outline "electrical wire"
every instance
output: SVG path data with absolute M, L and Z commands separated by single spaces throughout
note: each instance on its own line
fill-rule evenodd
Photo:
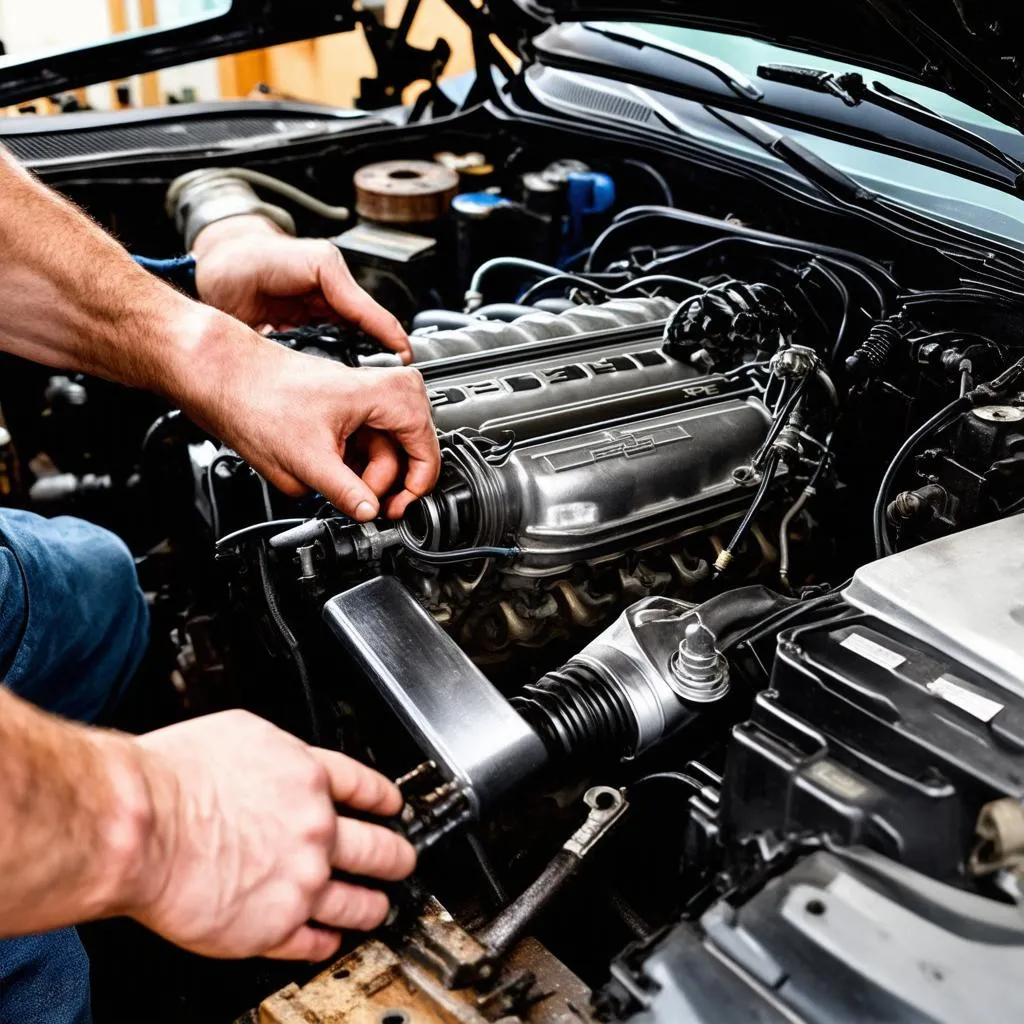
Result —
M 244 541 L 260 538 L 269 534 L 283 531 L 306 523 L 308 519 L 296 517 L 273 520 L 257 523 L 239 529 L 216 540 L 215 546 L 216 552 L 220 553 L 228 548 L 237 546 Z
M 716 576 L 726 571 L 733 558 L 733 553 L 752 523 L 765 499 L 775 476 L 780 459 L 779 453 L 775 451 L 770 451 L 759 487 L 748 509 L 728 544 L 719 554 L 713 567 L 713 571 Z
M 530 287 L 516 300 L 520 303 L 527 305 L 536 300 L 537 296 L 547 288 L 562 281 L 575 283 L 578 287 L 595 289 L 602 292 L 606 299 L 613 299 L 637 288 L 648 287 L 680 286 L 688 290 L 687 299 L 694 292 L 700 292 L 704 290 L 698 282 L 674 275 L 659 274 L 647 275 L 627 281 L 616 287 L 607 286 L 575 274 L 561 273 L 543 279 Z
M 752 465 L 759 466 L 765 459 L 770 450 L 772 445 L 787 422 L 806 391 L 809 378 L 803 377 L 786 400 L 780 411 L 774 414 L 772 422 L 764 441 L 752 460 Z
M 906 460 L 919 443 L 930 434 L 945 427 L 955 418 L 970 408 L 973 403 L 971 396 L 962 395 L 945 406 L 932 416 L 906 439 L 890 463 L 882 479 L 873 508 L 873 529 L 876 557 L 880 558 L 894 553 L 888 534 L 885 518 L 888 492 Z
M 647 173 L 655 182 L 661 191 L 668 207 L 675 207 L 673 192 L 666 179 L 663 175 L 647 162 L 630 158 L 620 161 L 625 165 L 639 168 Z
M 519 257 L 496 257 L 486 261 L 475 270 L 464 297 L 466 313 L 472 312 L 482 304 L 483 294 L 481 290 L 484 278 L 493 270 L 502 267 L 513 268 L 546 275 L 558 275 L 563 273 L 558 267 L 532 260 Z
M 830 432 L 823 447 L 823 452 L 812 475 L 796 500 L 784 516 L 780 526 L 779 537 L 779 577 L 785 587 L 789 588 L 789 528 L 792 522 L 800 513 L 811 498 L 816 494 L 817 484 L 831 460 L 831 446 L 834 434 Z
M 520 554 L 520 549 L 516 547 L 483 546 L 445 551 L 435 551 L 418 548 L 406 543 L 403 537 L 403 545 L 409 554 L 428 563 L 449 564 L 484 558 L 514 558 Z
M 215 486 L 216 480 L 216 467 L 220 464 L 231 459 L 242 461 L 240 457 L 233 453 L 224 452 L 214 457 L 208 465 L 206 473 L 208 495 L 211 508 L 211 526 L 215 541 L 220 537 L 220 518 Z
M 726 224 L 703 215 L 670 207 L 647 205 L 631 207 L 617 214 L 612 223 L 598 237 L 591 249 L 591 254 L 585 269 L 590 269 L 597 262 L 596 254 L 607 238 L 626 225 L 643 219 L 676 221 L 701 230 L 727 230 L 732 232 L 727 237 L 755 243 L 766 243 L 811 257 L 816 256 L 828 259 L 866 277 L 868 269 L 894 291 L 900 291 L 900 284 L 885 267 L 871 259 L 838 247 L 817 243 L 810 243 L 803 246 L 795 245 L 793 240 L 740 225 Z
M 276 593 L 270 578 L 267 551 L 261 543 L 256 551 L 262 587 L 269 614 L 283 641 L 291 654 L 303 693 L 309 719 L 310 737 L 311 744 L 320 746 L 321 729 L 313 691 L 307 666 L 298 641 L 281 612 Z
M 556 284 L 563 283 L 571 283 L 580 288 L 589 289 L 603 293 L 606 297 L 612 293 L 612 289 L 602 284 L 573 273 L 565 272 L 559 272 L 548 276 L 528 287 L 516 300 L 516 304 L 529 305 L 546 289 Z
M 274 515 L 268 483 L 262 474 L 257 474 L 260 485 L 263 498 L 264 508 L 268 521 L 272 520 Z

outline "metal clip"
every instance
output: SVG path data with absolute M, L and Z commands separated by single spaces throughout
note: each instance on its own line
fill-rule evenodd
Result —
M 606 786 L 595 786 L 587 790 L 584 796 L 584 801 L 591 809 L 584 823 L 563 845 L 564 850 L 582 859 L 625 812 L 628 806 L 624 790 Z

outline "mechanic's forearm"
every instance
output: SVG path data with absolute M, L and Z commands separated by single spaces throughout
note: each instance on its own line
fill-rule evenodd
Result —
M 145 755 L 129 737 L 68 722 L 47 714 L 0 688 L 0 879 L 0 936 L 23 934 L 128 911 L 141 902 L 160 858 L 154 846 L 155 800 L 167 796 L 166 783 L 152 772 Z
M 0 340 L 0 348 L 48 365 L 87 372 L 132 385 L 152 389 L 186 401 L 192 366 L 225 337 L 231 349 L 248 344 L 249 338 L 228 318 L 187 298 L 138 267 L 124 249 L 81 211 L 34 179 L 0 149 Z

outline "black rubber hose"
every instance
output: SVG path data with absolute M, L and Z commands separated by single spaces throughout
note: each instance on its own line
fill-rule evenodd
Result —
M 602 756 L 617 759 L 632 752 L 637 739 L 637 724 L 629 703 L 613 680 L 605 679 L 588 666 L 570 661 L 566 665 L 523 687 L 522 691 L 511 699 L 512 705 L 542 739 L 553 761 L 564 763 L 585 763 Z

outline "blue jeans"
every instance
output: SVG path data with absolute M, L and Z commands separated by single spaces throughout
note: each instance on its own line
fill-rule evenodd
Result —
M 147 645 L 148 613 L 129 551 L 113 533 L 69 516 L 47 519 L 20 510 L 0 509 L 0 680 L 23 698 L 68 718 L 91 722 L 114 704 L 138 666 Z M 0 1024 L 89 1024 L 89 962 L 74 928 L 0 942 Z

